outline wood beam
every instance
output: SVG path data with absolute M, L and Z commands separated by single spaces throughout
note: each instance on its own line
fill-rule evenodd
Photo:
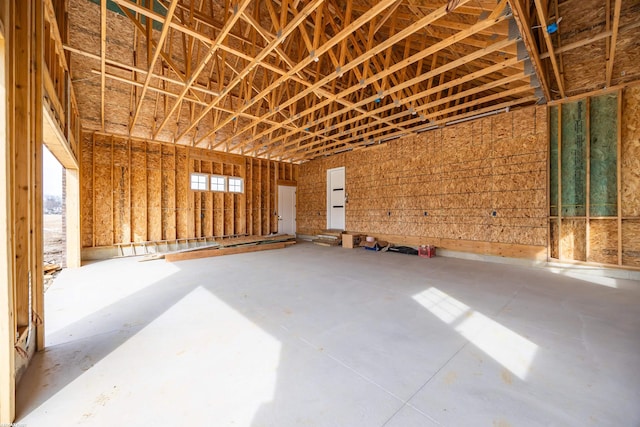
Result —
M 209 111 L 223 99 L 225 95 L 241 82 L 246 75 L 255 67 L 259 65 L 264 59 L 268 55 L 282 42 L 280 41 L 290 35 L 306 18 L 311 12 L 321 4 L 325 0 L 314 0 L 306 5 L 304 9 L 289 22 L 286 27 L 281 30 L 281 38 L 272 40 L 244 69 L 241 73 L 224 88 L 221 96 L 213 100 L 208 107 L 204 109 L 198 117 L 182 133 L 180 138 L 192 130 L 206 115 Z M 279 86 L 280 82 L 300 71 L 303 67 L 299 65 L 290 70 L 276 82 L 272 83 L 267 90 L 263 90 L 261 94 L 256 95 L 253 100 L 246 104 L 240 111 L 246 111 L 249 107 L 272 91 L 275 87 Z M 200 139 L 197 143 L 199 143 L 213 132 L 210 132 L 207 136 Z
M 550 35 L 547 29 L 549 24 L 547 21 L 547 10 L 543 7 L 542 0 L 535 0 L 535 7 L 540 24 L 542 28 L 541 29 L 551 61 L 552 67 L 561 98 L 565 97 L 564 83 L 560 72 L 558 63 Z
M 251 0 L 243 0 L 239 5 L 235 5 L 233 8 L 231 17 L 226 22 L 222 30 L 218 35 L 207 53 L 193 73 L 185 83 L 185 87 L 180 94 L 177 100 L 153 135 L 154 139 L 157 137 L 158 133 L 162 130 L 181 103 L 181 99 L 185 96 L 189 89 L 199 76 L 213 56 L 242 15 L 242 14 L 251 2 Z M 219 97 L 215 99 L 220 99 Z
M 614 15 L 613 20 L 612 33 L 610 45 L 610 51 L 606 53 L 608 53 L 608 58 L 606 64 L 606 87 L 610 87 L 613 71 L 616 50 L 617 38 L 619 31 L 619 25 L 621 9 L 621 0 L 615 0 L 614 9 Z
M 484 49 L 481 49 L 471 54 L 453 61 L 448 62 L 444 65 L 436 69 L 433 69 L 426 73 L 404 82 L 389 89 L 383 94 L 389 94 L 406 89 L 418 83 L 436 75 L 440 75 L 447 71 L 467 63 L 483 56 L 491 52 L 501 49 L 516 42 L 515 40 L 503 40 Z M 445 46 L 452 41 L 447 39 L 436 45 L 429 46 L 424 50 L 385 70 L 372 76 L 365 81 L 365 85 L 371 83 L 372 80 L 381 78 L 387 75 L 394 73 L 410 64 L 439 51 L 441 46 Z M 359 83 L 334 96 L 338 99 L 342 99 L 361 88 Z M 352 105 L 352 109 L 373 101 L 380 95 L 376 94 L 365 101 L 358 102 Z M 488 24 L 484 21 L 468 29 L 466 33 L 471 33 L 478 28 L 482 28 Z M 367 116 L 378 112 L 380 109 L 376 109 L 366 114 Z M 457 34 L 451 37 L 453 39 L 461 39 Z M 325 121 L 332 118 L 332 116 L 327 116 L 322 119 Z M 518 60 L 508 62 L 512 65 L 516 64 Z M 321 107 L 327 104 L 320 103 Z M 306 114 L 307 110 L 301 114 Z
M 345 72 L 350 71 L 367 60 L 414 33 L 425 26 L 446 15 L 446 6 L 442 6 L 430 14 L 410 25 L 364 54 L 359 56 L 356 60 L 351 61 L 340 71 Z M 376 16 L 368 16 L 366 12 L 340 33 L 332 38 L 329 42 L 324 44 L 316 55 L 322 54 L 339 42 L 365 23 L 374 18 Z M 285 102 L 284 106 L 290 105 L 328 83 L 337 77 L 337 71 L 317 82 L 310 87 Z M 375 6 L 386 5 L 385 9 L 394 3 L 394 0 L 388 0 L 387 2 L 383 1 Z M 236 136 L 241 134 L 251 129 L 252 124 L 236 132 Z M 455 35 L 448 42 L 453 43 L 458 39 L 463 37 Z M 310 58 L 297 64 L 300 66 L 306 66 Z M 368 10 L 368 14 L 376 9 L 376 13 L 381 13 L 375 7 Z M 471 0 L 461 0 L 460 5 L 466 3 Z M 397 65 L 403 68 L 408 64 L 402 63 Z M 362 19 L 367 16 L 367 21 Z
M 467 119 L 471 119 L 475 116 L 480 114 L 489 113 L 493 111 L 498 111 L 510 107 L 534 102 L 538 99 L 534 96 L 532 96 L 509 101 L 507 101 L 500 104 L 487 107 L 467 113 L 456 116 L 456 120 Z M 342 146 L 339 146 L 315 155 L 324 147 L 307 152 L 296 157 L 292 156 L 290 161 L 298 162 L 311 160 L 317 157 L 331 154 L 346 149 Z M 363 148 L 373 144 L 369 141 L 364 141 L 356 144 L 352 144 L 347 149 L 354 149 Z M 403 135 L 399 132 L 395 132 L 384 137 L 394 139 Z M 445 126 L 448 120 L 444 119 L 434 124 L 434 125 Z
M 467 90 L 451 96 L 420 105 L 416 107 L 416 112 L 420 114 L 419 119 L 424 122 L 432 117 L 436 117 L 439 112 L 435 111 L 430 115 L 428 111 L 432 108 L 450 101 L 474 94 L 482 93 L 506 85 L 522 80 L 525 76 L 521 72 L 499 80 L 490 82 L 483 85 L 475 86 Z M 466 75 L 450 82 L 444 83 L 440 88 L 431 88 L 415 94 L 410 101 L 420 99 L 424 99 L 435 92 L 441 92 L 449 88 L 458 87 L 469 81 Z M 303 140 L 291 141 L 282 146 L 282 149 L 272 152 L 273 155 L 286 154 L 291 152 L 290 148 Z M 407 111 L 403 111 L 388 117 L 391 121 L 411 114 Z M 350 143 L 360 138 L 358 137 L 352 137 L 339 141 L 342 143 Z M 392 104 L 381 108 L 381 110 L 386 111 L 394 109 L 394 105 Z M 350 129 L 354 131 L 366 129 L 366 125 L 362 125 L 357 128 Z M 356 121 L 354 118 L 342 122 L 348 125 Z M 381 133 L 388 130 L 383 128 L 373 134 Z M 511 95 L 508 93 L 504 96 Z M 467 107 L 467 104 L 462 107 Z
M 165 40 L 169 34 L 170 25 L 173 15 L 177 6 L 178 0 L 172 0 L 172 1 L 167 12 L 166 19 L 163 25 L 162 30 L 150 63 L 148 63 L 148 70 L 136 108 L 129 127 L 129 133 L 133 131 L 139 115 L 143 101 L 154 73 L 155 65 L 163 48 Z M 152 46 L 152 32 L 147 32 L 147 45 Z M 105 62 L 103 58 L 102 65 L 103 81 L 105 71 L 104 66 Z M 151 22 L 148 18 L 147 23 Z
M 509 0 L 513 14 L 515 20 L 519 29 L 523 42 L 528 52 L 536 75 L 540 83 L 546 99 L 550 102 L 552 99 L 550 89 L 542 63 L 540 54 L 536 45 L 531 29 L 531 19 L 524 4 L 524 0 Z
M 8 21 L 0 33 L 0 81 L 10 84 L 0 84 L 0 127 L 6 135 L 0 136 L 0 186 L 3 196 L 0 196 L 0 242 L 2 246 L 0 252 L 0 361 L 0 423 L 10 425 L 15 419 L 15 346 L 16 339 L 15 316 L 15 299 L 13 265 L 14 258 L 11 227 L 13 223 L 12 184 L 12 153 L 15 142 L 13 137 L 14 105 L 12 94 L 13 90 L 13 67 L 8 66 L 6 59 L 13 56 L 12 40 L 13 26 L 12 26 L 14 2 L 1 6 L 9 13 Z M 6 33 L 9 40 L 4 39 Z
M 418 93 L 407 99 L 407 103 L 419 99 L 426 99 L 435 93 L 439 93 L 451 87 L 459 86 L 465 83 L 473 81 L 485 75 L 491 74 L 511 66 L 518 62 L 517 58 L 513 58 L 503 63 L 486 68 L 477 71 L 434 87 L 430 87 Z M 445 64 L 439 68 L 430 71 L 429 75 L 441 75 L 448 70 L 449 64 Z M 396 104 L 390 104 L 383 107 L 379 107 L 378 111 L 382 112 L 394 109 Z M 371 102 L 377 94 L 361 101 L 355 105 Z M 346 125 L 355 122 L 356 118 L 341 121 L 341 125 Z M 431 104 L 427 102 L 421 106 L 421 111 L 428 111 Z M 296 140 L 283 146 L 286 148 L 295 145 Z M 329 115 L 324 119 L 330 119 L 339 115 L 339 113 Z M 407 81 L 402 85 L 411 85 L 413 81 Z M 404 111 L 402 115 L 408 115 L 409 111 Z M 401 86 L 393 89 L 396 90 L 401 90 Z M 434 103 L 439 101 L 435 99 Z M 524 77 L 521 73 L 521 78 Z

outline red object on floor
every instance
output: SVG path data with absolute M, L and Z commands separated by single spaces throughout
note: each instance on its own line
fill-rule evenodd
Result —
M 420 257 L 427 258 L 431 258 L 435 256 L 436 254 L 436 247 L 432 245 L 423 245 L 418 248 L 418 254 Z

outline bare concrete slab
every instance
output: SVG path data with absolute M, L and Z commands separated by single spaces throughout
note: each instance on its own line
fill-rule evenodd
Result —
M 104 261 L 62 272 L 46 294 L 47 350 L 37 355 L 18 388 L 18 420 L 30 427 L 59 425 L 108 426 L 118 425 L 303 426 L 439 426 L 640 425 L 640 284 L 630 280 L 583 276 L 569 277 L 545 269 L 440 257 L 429 259 L 399 254 L 323 247 L 304 243 L 283 250 L 170 263 L 161 260 L 141 263 L 132 258 Z

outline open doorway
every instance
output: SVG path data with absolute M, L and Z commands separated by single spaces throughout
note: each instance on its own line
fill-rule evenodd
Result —
M 56 274 L 66 266 L 66 226 L 65 215 L 64 168 L 44 145 L 43 150 L 43 206 L 44 274 L 44 287 L 45 291 L 52 285 Z

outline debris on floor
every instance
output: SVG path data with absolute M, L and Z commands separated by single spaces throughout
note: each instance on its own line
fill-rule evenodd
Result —
M 164 254 L 164 259 L 169 262 L 227 255 L 260 251 L 275 249 L 281 249 L 296 243 L 295 235 L 275 235 L 271 236 L 252 236 L 224 239 L 216 241 L 216 245 L 205 248 L 195 248 Z
M 317 235 L 315 239 L 311 240 L 314 244 L 322 246 L 340 246 L 342 243 L 342 231 L 338 230 L 323 230 L 322 233 Z

